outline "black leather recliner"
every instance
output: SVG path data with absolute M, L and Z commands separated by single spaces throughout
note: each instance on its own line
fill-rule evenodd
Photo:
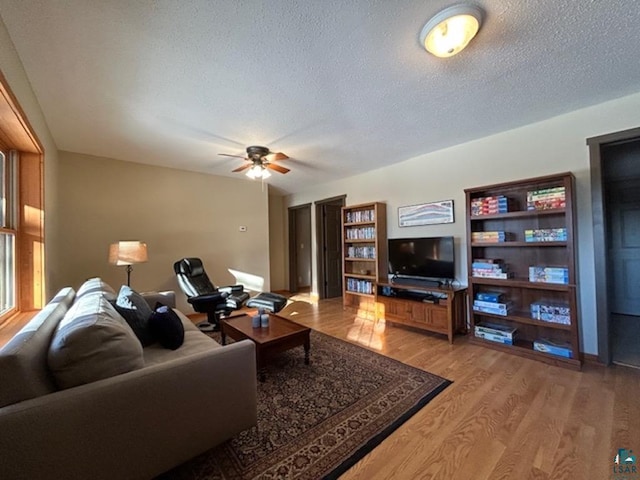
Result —
M 243 285 L 237 285 L 221 287 L 215 287 L 205 272 L 202 262 L 199 258 L 184 258 L 174 263 L 174 269 L 180 286 L 187 297 L 188 302 L 192 305 L 195 311 L 207 314 L 208 321 L 198 324 L 199 329 L 207 331 L 219 328 L 219 320 L 222 315 L 229 315 L 231 311 L 241 308 L 250 296 L 244 289 Z

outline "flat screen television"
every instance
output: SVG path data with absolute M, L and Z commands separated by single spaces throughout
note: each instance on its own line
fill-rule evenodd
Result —
M 428 237 L 388 239 L 388 246 L 389 273 L 397 277 L 424 279 L 455 280 L 454 245 L 454 236 L 444 236 L 442 237 Z

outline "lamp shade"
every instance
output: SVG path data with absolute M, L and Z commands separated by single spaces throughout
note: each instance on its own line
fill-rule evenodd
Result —
M 426 50 L 438 57 L 445 58 L 455 55 L 464 49 L 477 33 L 482 21 L 482 9 L 472 5 L 454 5 L 440 12 L 427 22 L 420 33 L 420 40 Z
M 115 265 L 130 265 L 140 263 L 147 262 L 148 258 L 147 251 L 147 243 L 136 241 L 119 241 L 119 242 L 111 244 L 109 250 L 109 263 Z

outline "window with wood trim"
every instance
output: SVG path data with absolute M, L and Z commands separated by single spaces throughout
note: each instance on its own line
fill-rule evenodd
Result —
M 11 91 L 0 71 L 0 248 L 0 325 L 15 313 L 37 310 L 44 306 L 45 296 L 44 273 L 44 188 L 43 149 L 16 98 Z
M 15 310 L 16 306 L 16 226 L 15 221 L 16 191 L 17 177 L 16 179 L 14 164 L 8 150 L 0 147 L 0 316 L 6 315 Z

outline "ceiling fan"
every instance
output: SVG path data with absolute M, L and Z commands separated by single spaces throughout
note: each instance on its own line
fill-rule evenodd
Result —
M 234 172 L 239 172 L 247 170 L 246 175 L 253 179 L 260 178 L 265 179 L 271 175 L 269 170 L 273 170 L 280 173 L 285 174 L 291 170 L 273 163 L 275 161 L 285 160 L 289 158 L 286 154 L 279 152 L 271 152 L 267 147 L 259 146 L 250 146 L 246 148 L 247 156 L 227 154 L 218 154 L 223 156 L 243 158 L 247 163 L 231 171 Z

